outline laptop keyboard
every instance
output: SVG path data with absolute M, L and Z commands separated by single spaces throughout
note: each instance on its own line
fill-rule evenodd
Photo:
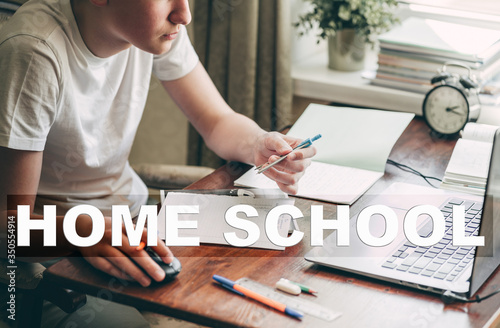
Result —
M 479 229 L 479 224 L 482 212 L 482 202 L 474 202 L 457 199 L 451 199 L 440 207 L 445 219 L 445 234 L 441 241 L 433 246 L 425 247 L 417 246 L 407 241 L 381 265 L 385 268 L 407 272 L 412 274 L 425 276 L 448 281 L 454 281 L 455 279 L 474 258 L 475 247 L 458 247 L 452 245 L 452 206 L 457 205 L 463 205 L 465 208 L 465 236 L 478 235 Z M 429 236 L 432 232 L 433 224 L 431 220 L 417 232 L 420 236 L 425 237 Z

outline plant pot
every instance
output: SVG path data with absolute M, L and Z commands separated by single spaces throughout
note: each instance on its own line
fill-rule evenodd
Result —
M 343 71 L 356 71 L 364 68 L 366 49 L 366 44 L 363 37 L 356 33 L 355 29 L 343 29 L 345 30 L 337 31 L 336 35 L 328 37 L 328 54 L 329 58 L 328 63 L 328 67 L 331 69 Z

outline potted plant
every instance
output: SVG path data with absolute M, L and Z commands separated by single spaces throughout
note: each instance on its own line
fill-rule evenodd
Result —
M 306 0 L 312 3 L 312 10 L 300 16 L 295 26 L 304 28 L 299 34 L 302 35 L 315 27 L 319 27 L 318 42 L 322 39 L 328 39 L 329 57 L 329 67 L 333 69 L 352 71 L 362 69 L 364 65 L 365 49 L 366 44 L 374 44 L 375 36 L 387 30 L 398 21 L 395 12 L 398 5 L 397 0 Z

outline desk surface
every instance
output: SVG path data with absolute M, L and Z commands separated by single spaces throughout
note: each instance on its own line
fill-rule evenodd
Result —
M 144 289 L 138 285 L 116 279 L 99 272 L 80 258 L 64 259 L 48 269 L 45 277 L 67 288 L 152 311 L 211 326 L 288 327 L 325 327 L 334 325 L 340 327 L 483 327 L 493 324 L 500 306 L 500 296 L 493 297 L 481 303 L 444 305 L 438 296 L 312 264 L 304 260 L 303 256 L 310 248 L 309 207 L 318 202 L 297 198 L 296 203 L 306 217 L 300 228 L 306 233 L 302 242 L 283 251 L 248 249 L 211 245 L 196 247 L 171 247 L 172 251 L 182 262 L 183 270 L 176 280 L 169 284 Z M 308 299 L 343 314 L 335 321 L 329 322 L 306 315 L 302 322 L 291 318 L 264 305 L 231 293 L 211 281 L 214 273 L 236 280 L 244 276 L 272 287 L 282 276 L 305 284 L 320 292 L 315 296 L 301 294 L 301 298 Z M 441 177 L 451 154 L 455 142 L 434 139 L 429 136 L 429 131 L 421 119 L 414 119 L 396 144 L 390 156 L 394 160 L 411 166 L 427 175 Z M 189 187 L 195 189 L 232 188 L 233 181 L 249 167 L 240 164 L 230 163 Z M 387 165 L 385 176 L 371 188 L 369 194 L 375 194 L 397 180 L 425 185 L 422 179 Z M 499 270 L 478 293 L 485 294 L 497 289 L 500 284 Z M 325 217 L 335 216 L 336 206 L 332 204 L 323 204 Z M 353 212 L 362 206 L 370 196 L 365 195 L 353 205 Z

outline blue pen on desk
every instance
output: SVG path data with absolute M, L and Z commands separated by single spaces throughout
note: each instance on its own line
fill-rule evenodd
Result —
M 303 318 L 303 314 L 289 307 L 284 304 L 266 297 L 242 286 L 233 281 L 218 275 L 213 275 L 213 279 L 221 284 L 223 287 L 236 293 L 253 299 L 269 306 L 293 317 L 299 319 Z
M 318 139 L 321 138 L 321 134 L 319 134 L 315 136 L 307 139 L 302 142 L 297 146 L 289 153 L 285 155 L 280 156 L 280 158 L 275 161 L 271 163 L 265 163 L 255 168 L 258 169 L 258 174 L 262 173 L 268 169 L 281 162 L 282 161 L 295 150 L 298 149 L 306 148 L 312 145 L 313 142 Z

